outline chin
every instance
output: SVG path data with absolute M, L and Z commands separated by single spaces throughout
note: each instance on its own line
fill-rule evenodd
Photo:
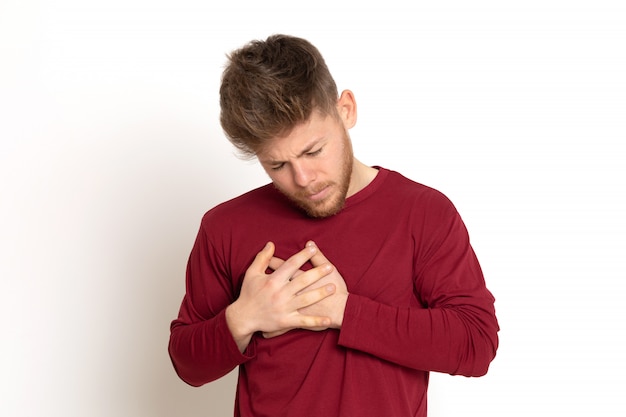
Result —
M 277 187 L 293 204 L 305 213 L 308 217 L 315 218 L 325 218 L 330 217 L 340 212 L 344 207 L 348 189 L 348 182 L 346 182 L 344 187 L 334 187 L 333 193 L 322 201 L 314 202 L 307 198 L 303 195 L 299 195 L 295 193 L 289 193 Z
M 300 203 L 298 205 L 309 217 L 316 218 L 325 218 L 330 217 L 340 212 L 343 208 L 345 203 L 345 199 L 341 199 L 340 201 L 332 202 L 327 203 L 329 204 L 317 205 L 313 206 Z

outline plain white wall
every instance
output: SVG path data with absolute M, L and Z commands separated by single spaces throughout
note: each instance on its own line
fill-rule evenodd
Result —
M 185 264 L 202 214 L 215 204 L 267 181 L 257 164 L 238 160 L 218 127 L 218 86 L 225 53 L 249 40 L 281 31 L 308 38 L 322 50 L 341 88 L 353 89 L 359 104 L 359 122 L 351 132 L 356 153 L 364 163 L 386 166 L 443 191 L 455 202 L 467 224 L 491 290 L 496 294 L 502 345 L 487 377 L 476 379 L 433 374 L 430 395 L 430 416 L 624 415 L 624 252 L 626 101 L 626 14 L 622 1 L 464 1 L 375 3 L 322 1 L 295 6 L 291 2 L 219 3 L 206 1 L 120 0 L 0 0 L 0 416 L 77 416 L 164 417 L 231 416 L 235 375 L 201 388 L 189 388 L 175 376 L 166 351 L 170 325 L 183 294 Z

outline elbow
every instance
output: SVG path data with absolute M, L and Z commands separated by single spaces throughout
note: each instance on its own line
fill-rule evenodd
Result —
M 190 377 L 181 372 L 174 366 L 175 371 L 179 378 L 181 380 L 186 384 L 192 387 L 199 387 L 207 383 L 205 381 L 197 380 L 192 377 Z
M 218 379 L 234 369 L 234 366 L 227 367 L 219 366 L 212 359 L 212 354 L 199 354 L 192 349 L 181 346 L 173 336 L 168 347 L 168 353 L 175 372 L 180 379 L 187 384 L 193 387 L 199 387 Z
M 500 328 L 495 314 L 492 310 L 490 314 L 484 315 L 481 318 L 473 316 L 471 320 L 466 320 L 466 327 L 467 333 L 465 362 L 466 366 L 461 366 L 465 370 L 460 374 L 470 377 L 480 377 L 485 376 L 488 372 L 491 364 L 495 358 L 499 344 L 499 339 L 498 335 Z
M 175 334 L 172 334 L 167 348 L 168 354 L 172 365 L 177 376 L 185 383 L 193 387 L 199 387 L 211 381 L 204 375 L 199 372 L 202 368 L 199 364 L 197 358 L 194 357 L 191 351 L 182 348 L 180 341 Z
M 177 361 L 170 351 L 170 359 L 175 372 L 178 377 L 185 383 L 190 386 L 195 387 L 199 387 L 204 385 L 218 378 L 211 378 L 210 376 L 204 375 L 198 372 L 198 367 L 191 365 L 187 365 L 182 361 Z
M 465 376 L 470 377 L 480 377 L 485 376 L 488 372 L 491 363 L 495 357 L 495 355 L 485 358 L 481 360 L 477 360 L 474 364 L 469 373 L 465 374 Z
M 470 354 L 466 356 L 465 361 L 459 367 L 459 374 L 469 377 L 481 377 L 487 374 L 490 366 L 494 359 L 495 359 L 498 346 L 498 340 L 497 331 L 490 336 L 484 335 L 473 340 L 468 350 Z
M 176 353 L 172 351 L 171 346 L 169 350 L 169 355 L 171 363 L 177 376 L 185 383 L 193 387 L 198 387 L 204 385 L 205 381 L 202 381 L 195 377 L 193 370 L 191 369 L 188 370 L 183 361 L 177 360 Z

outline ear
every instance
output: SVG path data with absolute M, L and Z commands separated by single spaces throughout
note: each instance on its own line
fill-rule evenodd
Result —
M 351 90 L 344 90 L 341 94 L 337 102 L 337 109 L 339 116 L 343 123 L 345 128 L 348 129 L 352 128 L 356 124 L 357 118 L 357 107 L 354 95 Z

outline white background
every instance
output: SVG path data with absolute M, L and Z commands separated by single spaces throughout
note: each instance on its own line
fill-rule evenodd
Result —
M 351 132 L 357 156 L 367 164 L 385 166 L 446 193 L 457 206 L 467 224 L 489 286 L 496 297 L 502 344 L 487 376 L 477 379 L 433 374 L 430 393 L 430 416 L 625 416 L 624 278 L 626 104 L 626 4 L 622 1 L 500 1 L 364 2 L 358 1 L 274 2 L 233 2 L 142 0 L 0 0 L 0 416 L 184 417 L 232 415 L 234 375 L 200 388 L 189 388 L 175 376 L 166 351 L 170 322 L 176 315 L 184 289 L 184 267 L 202 214 L 215 204 L 268 181 L 256 163 L 238 160 L 218 124 L 218 87 L 225 54 L 248 41 L 280 32 L 306 37 L 321 49 L 341 89 L 353 89 L 359 104 L 359 122 Z

